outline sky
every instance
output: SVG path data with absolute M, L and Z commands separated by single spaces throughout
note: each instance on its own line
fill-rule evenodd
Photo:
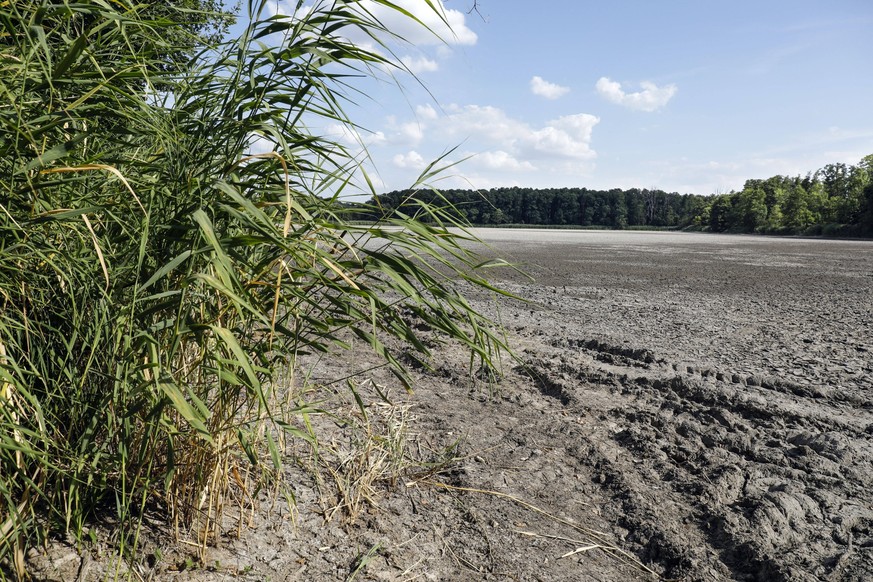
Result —
M 370 157 L 366 165 L 377 192 L 409 188 L 428 164 L 441 157 L 454 165 L 432 182 L 436 187 L 485 189 L 502 186 L 616 188 L 655 188 L 678 193 L 711 194 L 740 190 L 747 179 L 784 175 L 804 175 L 829 163 L 856 164 L 873 150 L 873 1 L 869 0 L 616 0 L 608 2 L 573 0 L 477 0 L 447 0 L 434 0 L 453 27 L 450 31 L 428 10 L 426 0 L 394 0 L 429 24 L 442 40 L 407 19 L 391 16 L 369 0 L 363 0 L 408 42 L 393 48 L 415 76 L 402 72 L 379 81 L 361 80 L 357 88 L 364 92 L 345 112 L 363 128 L 359 137 Z M 337 127 L 324 127 L 323 132 L 344 135 Z

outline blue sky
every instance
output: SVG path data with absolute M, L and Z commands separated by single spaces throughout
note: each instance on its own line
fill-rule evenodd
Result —
M 370 99 L 357 97 L 346 113 L 369 131 L 360 133 L 371 158 L 369 169 L 378 190 L 402 189 L 412 183 L 425 165 L 450 149 L 449 161 L 467 160 L 446 172 L 438 187 L 488 188 L 502 186 L 618 188 L 643 187 L 706 195 L 741 188 L 747 178 L 805 174 L 831 162 L 855 163 L 873 151 L 873 0 L 739 0 L 725 1 L 631 0 L 587 3 L 577 0 L 478 0 L 479 13 L 468 13 L 474 0 L 444 0 L 444 10 L 455 31 L 449 34 L 427 11 L 424 0 L 396 0 L 425 19 L 444 37 L 445 43 L 401 20 L 390 22 L 393 29 L 413 42 L 396 48 L 427 89 L 406 74 L 397 75 L 403 90 L 388 81 L 360 83 Z

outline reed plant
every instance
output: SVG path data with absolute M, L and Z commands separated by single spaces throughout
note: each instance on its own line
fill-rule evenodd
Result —
M 303 353 L 327 353 L 363 342 L 408 386 L 409 378 L 395 348 L 401 346 L 426 361 L 429 350 L 418 329 L 434 330 L 470 349 L 471 358 L 489 363 L 503 347 L 500 334 L 463 298 L 458 281 L 492 290 L 468 244 L 471 239 L 453 213 L 432 202 L 391 214 L 371 207 L 372 223 L 354 222 L 345 194 L 374 194 L 354 182 L 362 169 L 360 155 L 308 129 L 327 122 L 354 125 L 345 112 L 354 101 L 353 77 L 379 75 L 398 65 L 389 45 L 400 40 L 356 0 L 297 4 L 291 15 L 270 15 L 267 0 L 250 0 L 244 8 L 247 23 L 237 37 L 205 47 L 190 59 L 190 9 L 180 18 L 150 15 L 134 1 L 15 0 L 0 3 L 0 561 L 23 577 L 25 549 L 60 530 L 81 537 L 96 514 L 133 533 L 144 511 L 157 508 L 179 524 L 201 523 L 205 543 L 242 471 L 264 480 L 279 478 L 284 439 L 317 438 L 306 427 L 314 402 L 285 394 Z M 351 28 L 375 41 L 371 50 L 349 40 Z M 121 536 L 122 553 L 135 553 L 136 535 Z M 375 1 L 414 18 L 391 2 Z M 421 179 L 426 183 L 437 168 L 431 166 Z

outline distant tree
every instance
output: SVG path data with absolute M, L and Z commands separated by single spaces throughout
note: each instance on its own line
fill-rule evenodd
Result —
M 795 232 L 801 232 L 816 222 L 814 213 L 809 209 L 809 195 L 804 187 L 800 183 L 790 187 L 785 198 L 784 215 L 784 223 L 786 227 Z
M 859 170 L 863 171 L 865 175 L 861 209 L 859 213 L 862 233 L 868 236 L 873 236 L 873 153 L 864 157 L 858 165 Z
M 641 191 L 637 188 L 626 191 L 625 196 L 625 200 L 627 208 L 628 218 L 628 225 L 635 226 L 642 226 L 647 224 L 646 220 L 645 205 L 644 198 Z
M 709 226 L 711 217 L 712 203 L 701 197 L 697 197 L 694 203 L 694 209 L 689 209 L 688 220 L 688 225 L 692 225 L 696 228 L 705 228 Z
M 583 189 L 578 196 L 579 207 L 580 209 L 579 224 L 583 226 L 591 226 L 594 222 L 594 194 L 586 189 Z
M 522 222 L 526 224 L 543 224 L 542 197 L 530 192 L 525 192 L 522 197 Z
M 717 196 L 710 206 L 709 217 L 709 229 L 715 232 L 723 232 L 727 230 L 731 227 L 733 220 L 733 205 L 734 195 L 727 194 Z
M 789 179 L 783 176 L 774 176 L 762 182 L 762 187 L 764 191 L 764 201 L 767 209 L 765 222 L 762 231 L 773 232 L 783 228 L 783 214 L 782 207 L 784 203 L 785 195 L 785 186 Z
M 693 225 L 698 227 L 706 224 L 708 220 L 702 220 L 701 215 L 707 207 L 707 199 L 701 195 L 684 195 L 683 198 L 680 215 L 681 216 L 679 226 L 685 227 Z
M 628 223 L 628 211 L 624 194 L 621 190 L 617 189 L 609 190 L 609 199 L 610 213 L 608 225 L 618 229 L 623 229 L 627 227 Z
M 862 233 L 868 236 L 873 236 L 873 182 L 869 183 L 864 190 L 864 202 L 865 206 L 861 216 L 861 227 Z
M 864 187 L 864 183 L 867 172 L 856 167 L 850 167 L 843 163 L 827 164 L 820 172 L 820 176 L 829 200 L 830 214 L 833 221 L 842 224 L 849 224 L 856 223 L 860 216 Z
M 807 192 L 808 207 L 813 215 L 813 223 L 818 224 L 826 222 L 834 222 L 834 214 L 823 185 L 819 180 L 812 180 L 806 188 Z
M 578 224 L 579 206 L 578 198 L 575 193 L 568 189 L 564 188 L 556 193 L 552 201 L 552 208 L 553 224 L 560 225 Z
M 645 223 L 650 225 L 655 223 L 655 219 L 658 209 L 658 198 L 656 189 L 647 189 L 642 191 L 645 209 Z
M 858 168 L 862 169 L 866 172 L 868 181 L 873 182 L 873 154 L 870 154 L 861 159 L 858 165 Z
M 746 232 L 754 232 L 764 228 L 766 224 L 767 216 L 766 193 L 760 180 L 747 180 L 743 188 L 736 196 L 736 202 L 732 209 L 731 222 L 733 227 Z

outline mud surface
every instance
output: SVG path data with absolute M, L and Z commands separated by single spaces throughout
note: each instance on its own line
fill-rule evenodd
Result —
M 521 264 L 534 281 L 508 271 L 494 274 L 506 288 L 529 302 L 474 297 L 477 305 L 501 318 L 519 361 L 506 360 L 494 384 L 467 375 L 467 362 L 458 351 L 438 348 L 434 372 L 417 371 L 417 392 L 410 399 L 386 376 L 368 372 L 360 390 L 390 390 L 393 405 L 373 406 L 366 421 L 371 439 L 369 450 L 347 425 L 321 419 L 328 455 L 319 462 L 303 449 L 289 452 L 288 478 L 297 496 L 296 513 L 271 503 L 267 494 L 243 520 L 253 527 L 239 538 L 233 516 L 203 557 L 155 536 L 134 568 L 141 579 L 246 580 L 643 580 L 873 580 L 873 243 L 679 234 L 484 230 L 479 233 L 501 254 Z M 90 579 L 106 573 L 106 564 L 92 551 L 74 554 L 54 546 L 38 559 L 37 579 Z M 362 353 L 313 364 L 312 379 L 325 384 L 349 371 L 366 368 L 372 360 Z M 392 447 L 403 452 L 374 479 L 362 479 L 353 451 L 367 450 L 369 462 Z M 320 462 L 329 470 L 319 485 L 303 469 Z M 335 385 L 337 402 L 350 398 L 342 385 Z

